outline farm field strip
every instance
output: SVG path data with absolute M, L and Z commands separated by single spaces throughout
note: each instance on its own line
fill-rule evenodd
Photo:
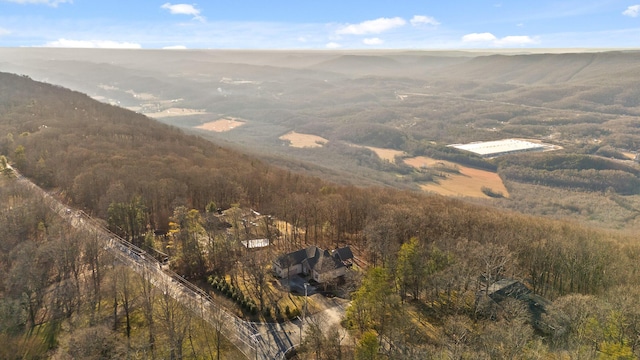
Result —
M 402 156 L 406 154 L 405 152 L 398 150 L 382 148 L 380 148 L 369 146 L 365 146 L 365 148 L 367 148 L 376 153 L 377 156 L 382 159 L 390 162 L 393 163 L 395 162 L 395 157 L 398 156 Z
M 217 120 L 209 122 L 196 126 L 195 128 L 209 131 L 218 132 L 224 132 L 229 131 L 246 124 L 246 121 L 236 118 L 222 118 Z
M 439 160 L 422 156 L 403 160 L 405 163 L 416 168 L 431 167 L 436 166 L 454 168 L 458 168 L 459 174 L 449 173 L 443 172 L 444 178 L 435 183 L 424 184 L 420 186 L 421 190 L 437 193 L 441 195 L 450 196 L 489 197 L 481 191 L 483 187 L 490 188 L 493 192 L 502 193 L 505 197 L 509 197 L 508 191 L 499 175 L 493 172 L 462 166 L 451 162 Z
M 279 137 L 279 139 L 289 141 L 291 147 L 302 148 L 308 148 L 321 147 L 329 141 L 322 137 L 315 135 L 298 133 L 294 131 L 288 133 Z

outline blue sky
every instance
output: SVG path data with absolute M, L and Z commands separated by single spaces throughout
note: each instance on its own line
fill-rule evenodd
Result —
M 514 48 L 640 48 L 640 0 L 561 1 L 527 0 L 493 1 L 363 0 L 251 0 L 220 0 L 189 3 L 142 0 L 0 0 L 0 47 L 39 46 L 68 47 L 230 49 L 491 49 Z

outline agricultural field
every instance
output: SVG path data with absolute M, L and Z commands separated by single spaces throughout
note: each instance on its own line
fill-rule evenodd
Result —
M 232 130 L 241 126 L 245 125 L 246 121 L 234 118 L 224 118 L 209 122 L 196 126 L 195 128 L 209 131 L 220 132 L 224 132 Z
M 490 197 L 483 191 L 483 188 L 490 190 L 505 197 L 509 197 L 509 193 L 498 173 L 468 167 L 446 161 L 429 158 L 424 156 L 404 159 L 404 163 L 419 169 L 430 168 L 437 171 L 441 171 L 441 176 L 433 183 L 421 184 L 420 187 L 423 191 L 433 192 L 441 195 L 450 196 L 477 197 L 486 198 Z
M 302 148 L 312 148 L 321 147 L 325 145 L 328 141 L 328 140 L 319 136 L 308 134 L 299 133 L 292 131 L 282 136 L 278 139 L 288 141 L 291 147 Z
M 405 152 L 397 150 L 380 148 L 370 146 L 366 146 L 366 148 L 374 152 L 380 158 L 387 161 L 391 162 L 395 162 L 396 156 L 401 156 L 405 155 Z

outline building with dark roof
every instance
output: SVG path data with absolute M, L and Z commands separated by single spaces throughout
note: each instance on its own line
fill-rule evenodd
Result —
M 348 246 L 334 250 L 330 252 L 314 246 L 309 247 L 285 254 L 275 259 L 272 264 L 273 269 L 277 276 L 284 278 L 288 278 L 295 275 L 300 275 L 307 276 L 319 283 L 323 283 L 329 281 L 345 274 L 346 268 L 352 264 L 353 254 Z
M 541 323 L 542 315 L 546 312 L 546 308 L 550 305 L 550 301 L 540 296 L 535 294 L 523 283 L 514 279 L 508 279 L 504 278 L 491 284 L 486 290 L 482 290 L 479 295 L 485 295 L 493 301 L 494 303 L 499 305 L 508 298 L 514 299 L 522 302 L 526 304 L 531 318 L 531 324 L 538 330 L 542 330 Z

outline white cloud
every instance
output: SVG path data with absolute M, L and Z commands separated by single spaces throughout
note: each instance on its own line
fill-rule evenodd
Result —
M 527 36 L 507 36 L 502 38 L 495 41 L 494 44 L 498 46 L 518 46 L 536 44 L 540 41 L 538 39 Z
M 367 38 L 363 39 L 363 43 L 367 45 L 379 45 L 385 42 L 381 39 L 376 37 L 377 38 Z
M 176 45 L 172 46 L 166 46 L 161 49 L 170 50 L 183 50 L 187 49 L 187 47 L 183 45 Z
M 640 13 L 640 5 L 631 5 L 633 6 L 629 6 L 626 10 L 622 12 L 623 15 L 635 18 L 636 16 L 637 18 Z
M 203 21 L 206 19 L 200 15 L 202 12 L 193 5 L 187 4 L 178 4 L 164 3 L 160 8 L 168 10 L 171 14 L 178 15 L 191 15 L 196 20 Z
M 341 47 L 342 46 L 338 43 L 334 42 L 330 42 L 326 44 L 325 47 L 329 49 L 336 49 Z
M 464 42 L 489 42 L 494 41 L 497 39 L 493 34 L 489 33 L 473 33 L 462 36 L 462 40 Z
M 3 28 L 0 28 L 0 36 L 11 34 L 11 31 L 8 30 Z
M 69 48 L 109 48 L 132 49 L 140 49 L 141 45 L 136 43 L 126 42 L 120 42 L 108 40 L 73 40 L 61 38 L 55 41 L 52 41 L 45 44 L 44 47 Z
M 410 22 L 413 26 L 417 26 L 423 24 L 436 26 L 440 24 L 435 18 L 428 16 L 419 15 L 415 15 L 410 21 Z
M 400 17 L 395 17 L 393 18 L 377 18 L 379 19 L 365 21 L 358 24 L 351 24 L 337 30 L 335 34 L 344 35 L 354 35 L 377 34 L 390 30 L 394 28 L 404 26 L 407 21 Z
M 69 3 L 73 3 L 73 0 L 2 0 L 5 1 L 21 4 L 42 4 L 47 5 L 52 7 L 56 7 L 60 4 Z
M 507 36 L 502 38 L 498 38 L 491 33 L 472 33 L 463 36 L 462 41 L 466 43 L 488 43 L 494 46 L 503 47 L 530 45 L 539 43 L 539 39 L 534 37 L 526 36 Z

